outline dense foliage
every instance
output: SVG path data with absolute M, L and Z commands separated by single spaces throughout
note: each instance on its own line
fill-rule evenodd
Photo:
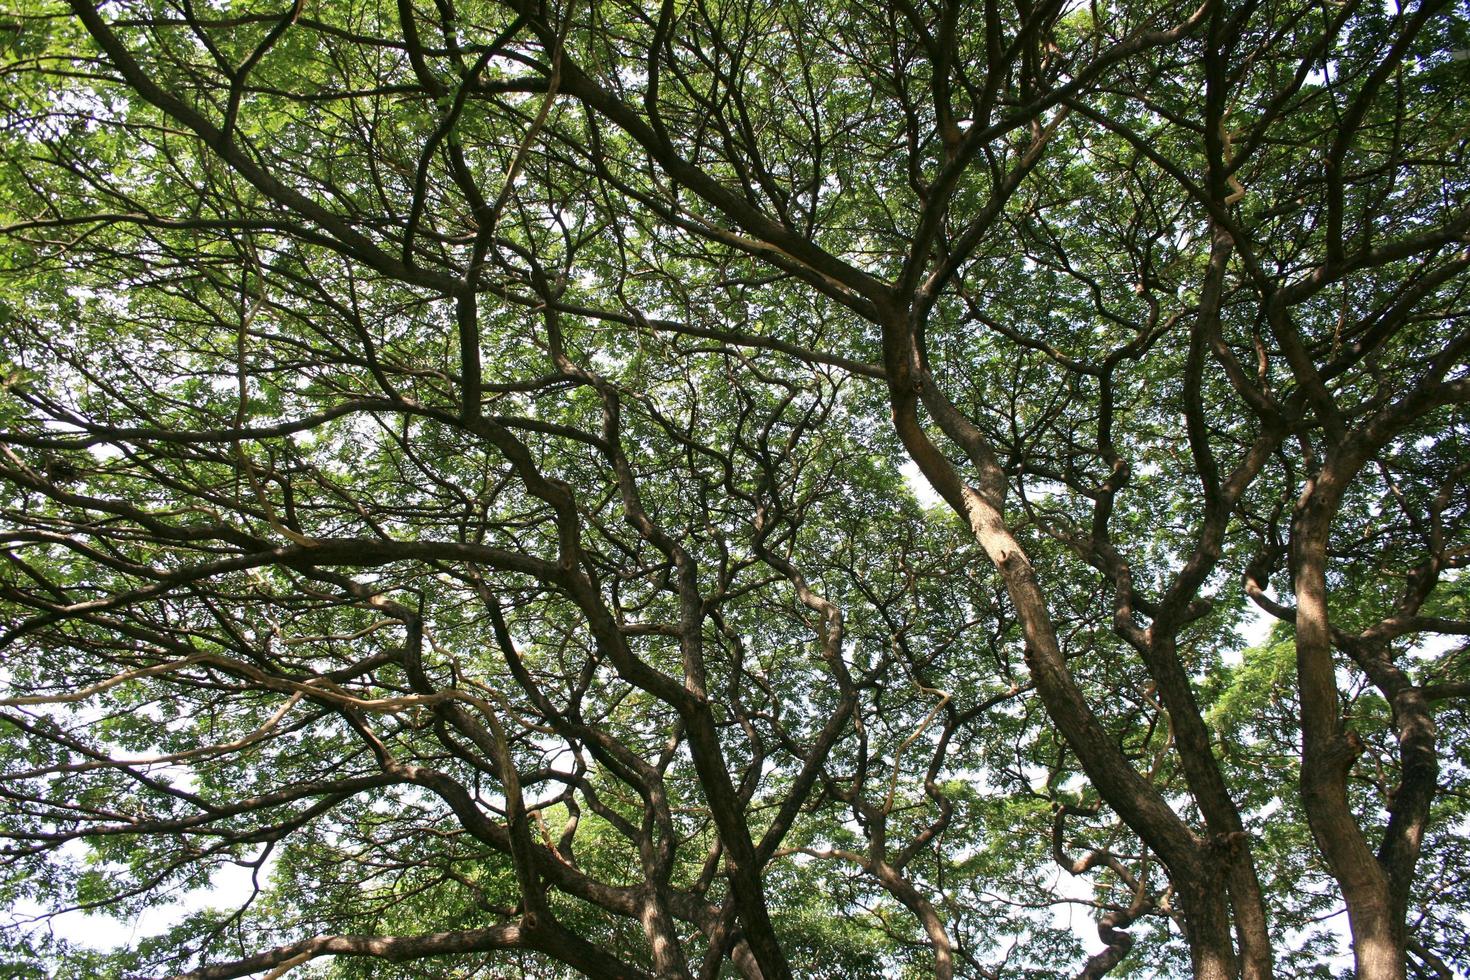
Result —
M 1118 975 L 1444 977 L 1470 972 L 1469 718 L 1470 550 L 1470 7 L 1442 2 L 938 0 L 545 0 L 116 0 L 6 0 L 0 36 L 0 886 L 7 976 L 681 977 Z M 81 913 L 129 919 L 184 897 L 170 928 L 114 948 L 81 941 Z M 245 891 L 209 891 L 232 868 Z

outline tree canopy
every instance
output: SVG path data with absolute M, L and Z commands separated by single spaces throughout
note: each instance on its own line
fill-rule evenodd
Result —
M 1470 972 L 1470 581 L 1470 99 L 1470 6 L 1444 2 L 937 0 L 295 0 L 7 0 L 0 30 L 0 860 L 5 976 L 232 977 L 968 977 L 1449 977 Z M 233 865 L 254 882 L 239 901 L 187 904 L 165 932 L 99 950 L 46 922 L 84 912 L 128 918 L 205 888 Z

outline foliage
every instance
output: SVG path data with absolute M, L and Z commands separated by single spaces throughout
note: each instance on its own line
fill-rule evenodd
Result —
M 0 975 L 239 977 L 704 976 L 1334 976 L 1468 973 L 1467 722 L 1470 209 L 1470 9 L 1451 3 L 787 3 L 776 0 L 339 2 L 10 0 L 0 23 L 0 889 L 11 910 Z M 126 920 L 184 899 L 167 929 L 103 950 L 47 930 L 89 913 Z M 248 895 L 197 900 L 244 869 Z M 1243 639 L 1261 616 L 1276 624 L 1259 645 Z

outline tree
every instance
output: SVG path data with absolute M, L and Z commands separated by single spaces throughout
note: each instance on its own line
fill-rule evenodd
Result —
M 1465 733 L 1468 402 L 1467 9 L 1453 4 L 856 2 L 472 3 L 25 3 L 5 14 L 1 439 L 4 887 L 10 901 L 129 915 L 241 864 L 257 884 L 242 907 L 189 913 L 169 933 L 105 954 L 12 929 L 15 969 L 224 979 L 320 965 L 329 975 L 848 976 L 1042 976 L 1159 970 L 1208 978 L 1327 974 L 1323 917 L 1345 910 L 1357 977 L 1450 976 L 1465 959 Z M 1048 910 L 1058 902 L 1094 909 L 1103 950 L 1089 955 Z M 1240 654 L 1245 598 L 1279 623 L 1269 642 Z M 902 473 L 908 464 L 941 503 L 926 508 Z

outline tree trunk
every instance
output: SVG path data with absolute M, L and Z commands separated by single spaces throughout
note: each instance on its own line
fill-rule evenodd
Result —
M 1345 729 L 1340 712 L 1327 597 L 1326 566 L 1331 525 L 1347 483 L 1358 468 L 1348 452 L 1330 457 L 1317 479 L 1307 484 L 1293 522 L 1291 546 L 1295 574 L 1297 663 L 1303 745 L 1301 784 L 1302 801 L 1313 836 L 1344 896 L 1352 935 L 1358 980 L 1402 980 L 1406 974 L 1401 922 L 1395 924 L 1388 877 L 1361 831 L 1347 798 L 1348 775 L 1363 747 L 1356 734 Z

